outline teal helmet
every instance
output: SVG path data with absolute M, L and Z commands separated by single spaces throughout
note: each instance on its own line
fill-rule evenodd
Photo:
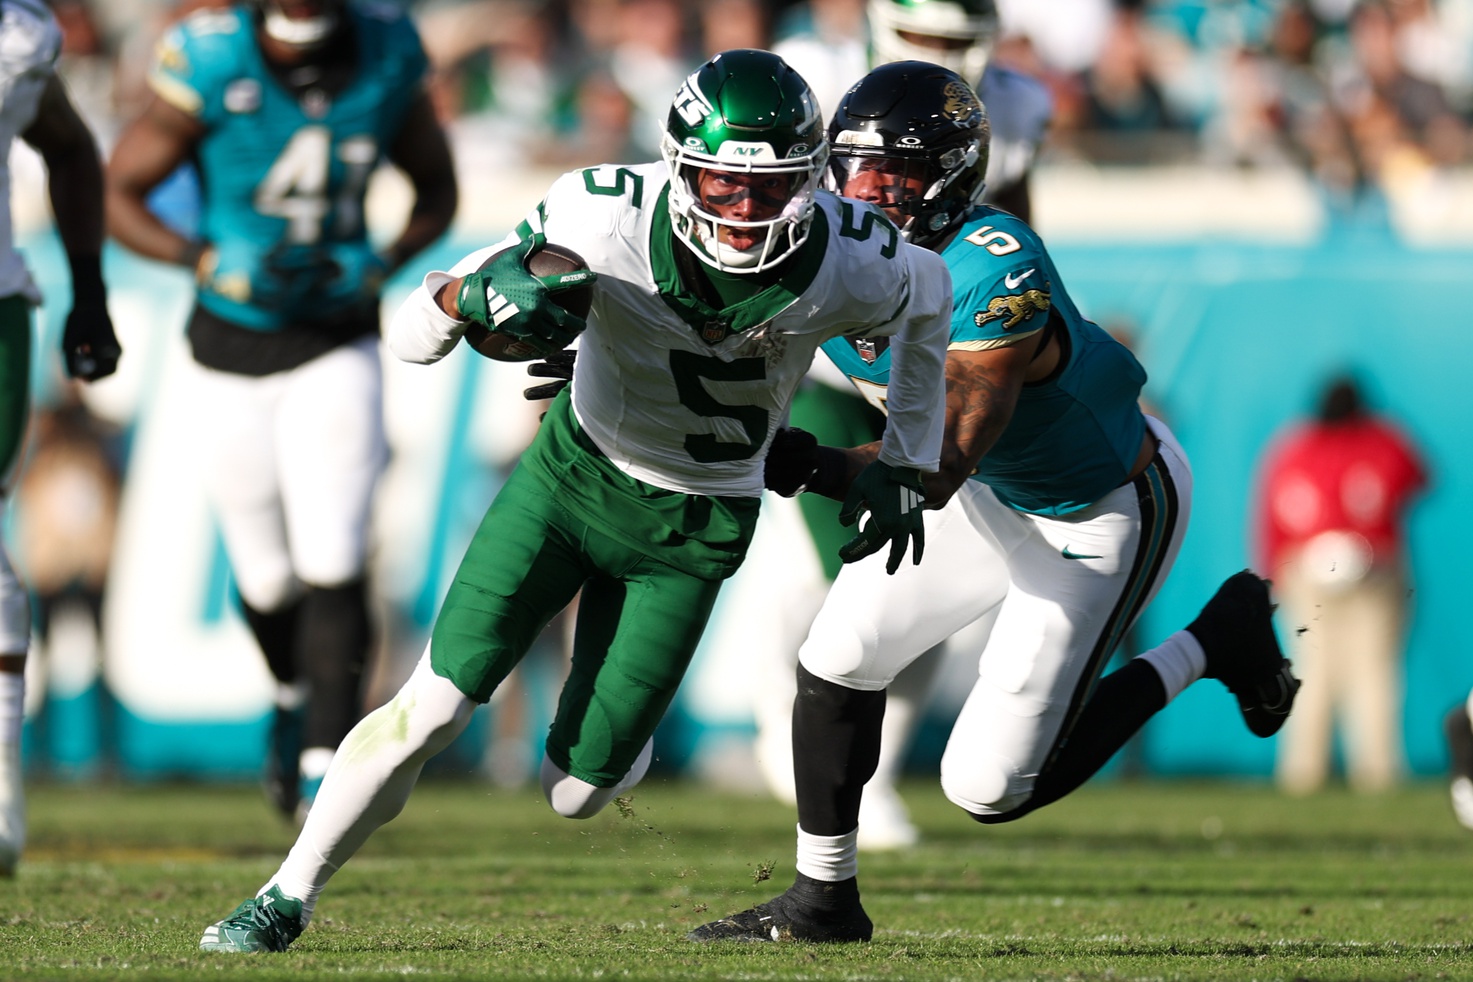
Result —
M 989 58 L 999 31 L 999 19 L 995 0 L 869 0 L 867 12 L 870 24 L 875 65 L 906 60 L 917 60 L 939 64 L 957 73 L 971 85 L 976 85 Z
M 802 77 L 773 52 L 736 48 L 717 54 L 689 76 L 675 96 L 662 141 L 662 154 L 671 171 L 669 206 L 675 235 L 707 264 L 730 273 L 753 273 L 769 269 L 793 254 L 806 241 L 814 213 L 814 198 L 829 153 L 824 127 L 815 97 Z M 776 217 L 760 221 L 726 220 L 702 207 L 698 186 L 702 170 L 738 173 L 792 175 L 783 208 Z M 748 250 L 738 250 L 717 238 L 721 228 L 766 231 L 765 238 Z

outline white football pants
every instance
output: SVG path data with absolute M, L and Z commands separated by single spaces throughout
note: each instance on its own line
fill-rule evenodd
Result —
M 928 649 L 996 609 L 996 620 L 978 656 L 978 678 L 953 728 L 941 765 L 942 786 L 949 799 L 973 814 L 1001 814 L 1025 802 L 1066 724 L 1076 714 L 1122 636 L 1152 597 L 1174 563 L 1189 520 L 1192 480 L 1186 456 L 1166 426 L 1147 418 L 1160 443 L 1156 461 L 1137 479 L 1112 491 L 1089 508 L 1063 516 L 1029 515 L 1004 506 L 986 485 L 969 480 L 944 508 L 926 514 L 925 554 L 919 567 L 905 561 L 893 577 L 885 573 L 886 550 L 841 570 L 800 652 L 800 662 L 812 673 L 849 689 L 883 690 L 905 666 Z
M 331 588 L 359 578 L 365 570 L 373 491 L 388 458 L 382 413 L 382 370 L 377 337 L 368 336 L 324 354 L 292 370 L 257 378 L 217 371 L 190 362 L 189 397 L 196 411 L 193 437 L 208 496 L 220 522 L 225 545 L 242 598 L 250 607 L 267 612 L 278 609 L 306 584 Z

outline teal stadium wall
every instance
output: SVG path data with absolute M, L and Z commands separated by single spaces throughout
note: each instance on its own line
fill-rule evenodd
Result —
M 1224 576 L 1249 564 L 1248 522 L 1258 454 L 1278 428 L 1307 411 L 1326 372 L 1350 366 L 1367 378 L 1372 403 L 1391 412 L 1421 444 L 1431 464 L 1434 484 L 1410 521 L 1416 610 L 1406 657 L 1405 745 L 1412 771 L 1430 775 L 1445 768 L 1439 718 L 1473 686 L 1473 657 L 1459 630 L 1473 544 L 1473 512 L 1463 505 L 1473 470 L 1468 366 L 1473 363 L 1473 249 L 1416 249 L 1384 236 L 1359 236 L 1339 244 L 1264 246 L 1242 241 L 1124 244 L 1060 240 L 1051 247 L 1070 290 L 1086 314 L 1105 324 L 1130 324 L 1150 377 L 1146 396 L 1161 408 L 1192 459 L 1197 489 L 1191 527 L 1175 571 L 1144 618 L 1140 640 L 1151 645 L 1187 622 Z M 34 762 L 83 775 L 109 756 L 126 777 L 240 777 L 256 771 L 268 704 L 265 674 L 228 603 L 228 574 L 214 534 L 179 503 L 176 521 L 135 530 L 114 566 L 133 586 L 116 583 L 107 620 L 108 686 L 118 697 L 112 732 L 85 727 L 50 759 L 45 734 L 68 732 L 95 707 L 96 687 L 55 695 L 28 751 Z M 397 432 L 429 446 L 395 446 L 412 473 L 396 478 L 397 519 L 414 527 L 389 537 L 400 552 L 378 579 L 401 674 L 417 655 L 449 574 L 499 478 L 481 460 L 474 430 L 487 423 L 487 386 L 521 388 L 521 377 L 491 376 L 488 362 L 459 354 L 435 369 L 405 367 L 415 389 Z M 104 261 L 130 356 L 132 380 L 97 396 L 105 411 L 127 423 L 132 439 L 130 494 L 175 494 L 187 461 L 164 453 L 147 434 L 157 423 L 189 298 L 188 278 L 110 247 Z M 1140 746 L 1141 762 L 1155 775 L 1265 775 L 1271 769 L 1273 742 L 1250 739 L 1220 686 L 1194 686 L 1148 726 Z M 750 717 L 734 706 L 713 711 L 682 695 L 661 734 L 661 756 L 668 767 L 695 765 L 712 746 L 750 732 Z M 54 238 L 43 234 L 26 241 L 28 256 L 48 297 L 67 297 L 65 266 Z M 415 269 L 444 268 L 483 240 L 443 243 L 414 262 Z M 245 694 L 210 710 L 184 683 L 193 673 L 200 692 L 222 678 Z M 42 354 L 53 352 L 65 311 L 59 304 L 44 308 L 37 324 Z M 476 767 L 480 751 L 480 727 L 448 756 L 453 770 Z M 36 390 L 43 401 L 55 395 L 54 366 L 38 360 Z M 714 665 L 708 644 L 697 657 L 687 690 L 701 673 L 732 669 Z M 389 311 L 418 278 L 397 277 L 385 298 Z M 158 598 L 172 590 L 188 595 L 171 604 Z M 164 468 L 151 482 L 139 468 Z M 149 622 L 130 627 L 130 609 Z

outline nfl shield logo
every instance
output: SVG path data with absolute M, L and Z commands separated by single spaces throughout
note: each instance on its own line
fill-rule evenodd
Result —
M 867 364 L 872 364 L 877 358 L 877 352 L 875 342 L 867 339 L 856 339 L 855 346 L 857 352 L 863 361 Z
M 709 344 L 720 343 L 728 334 L 728 324 L 723 320 L 712 320 L 705 323 L 701 333 L 702 340 Z

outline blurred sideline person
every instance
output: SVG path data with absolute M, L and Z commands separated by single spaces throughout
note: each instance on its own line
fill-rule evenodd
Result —
M 72 306 L 65 325 L 62 346 L 67 375 L 90 382 L 113 374 L 121 354 L 108 313 L 100 260 L 104 229 L 102 166 L 94 138 L 79 115 L 54 69 L 63 38 L 56 20 L 41 0 L 17 0 L 0 5 L 0 187 L 4 203 L 0 223 L 0 520 L 3 516 L 19 467 L 30 402 L 32 310 L 42 299 L 15 245 L 11 223 L 9 151 L 17 134 L 40 153 L 48 172 L 48 191 L 56 229 L 71 268 Z M 21 739 L 24 711 L 24 672 L 31 636 L 29 599 L 0 540 L 0 877 L 13 875 L 24 846 L 26 831 L 22 778 Z
M 994 0 L 872 0 L 866 5 L 870 44 L 862 36 L 836 40 L 827 32 L 795 36 L 773 46 L 818 90 L 823 111 L 831 114 L 845 91 L 871 67 L 912 58 L 948 67 L 975 86 L 989 114 L 993 141 L 985 167 L 984 199 L 1028 222 L 1031 210 L 1030 173 L 1053 113 L 1051 97 L 1042 82 L 988 61 L 1000 28 Z M 794 666 L 799 645 L 828 585 L 840 570 L 834 556 L 837 503 L 820 495 L 803 495 L 798 502 L 822 568 L 822 583 L 793 575 L 804 566 L 788 563 L 763 575 L 791 580 L 784 592 L 793 597 L 787 616 L 788 641 L 770 653 L 756 692 L 757 757 L 770 788 L 780 799 L 793 803 L 790 723 Z M 912 845 L 919 836 L 895 787 L 923 715 L 945 646 L 913 662 L 891 688 L 880 761 L 864 800 L 861 848 L 885 849 Z M 792 422 L 828 445 L 851 446 L 876 440 L 884 425 L 883 413 L 825 359 L 819 359 L 794 404 Z M 816 21 L 843 20 L 824 3 L 814 10 Z
M 1275 780 L 1290 794 L 1308 794 L 1322 787 L 1330 774 L 1337 721 L 1343 733 L 1347 781 L 1354 790 L 1373 793 L 1389 790 L 1401 777 L 1405 763 L 1402 737 L 1403 659 L 1411 589 L 1405 523 L 1410 504 L 1425 490 L 1429 476 L 1420 452 L 1400 428 L 1367 408 L 1355 378 L 1341 374 L 1325 384 L 1314 418 L 1295 424 L 1275 439 L 1264 455 L 1258 497 L 1256 531 L 1261 570 L 1272 579 L 1292 631 L 1289 644 L 1306 691 L 1279 744 Z
M 109 167 L 108 216 L 117 239 L 144 256 L 193 268 L 199 289 L 187 330 L 193 358 L 188 385 L 197 413 L 194 451 L 224 538 L 244 615 L 278 684 L 266 786 L 274 805 L 287 817 L 309 806 L 336 746 L 362 712 L 361 679 L 372 642 L 366 572 L 371 496 L 386 460 L 379 351 L 379 290 L 384 278 L 446 231 L 458 200 L 449 150 L 422 84 L 427 65 L 412 24 L 390 8 L 337 0 L 265 0 L 195 12 L 160 39 L 150 77 L 152 100 L 120 136 Z M 400 236 L 382 252 L 372 247 L 364 223 L 364 195 L 370 175 L 384 157 L 404 171 L 415 190 L 413 209 Z M 204 191 L 200 238 L 186 238 L 168 228 L 146 205 L 149 193 L 188 160 L 198 163 Z
M 907 663 L 961 628 L 996 610 L 996 619 L 978 656 L 978 677 L 953 728 L 940 767 L 945 796 L 982 824 L 1013 821 L 1070 793 L 1104 765 L 1146 721 L 1199 677 L 1220 678 L 1234 694 L 1252 732 L 1267 737 L 1283 725 L 1297 685 L 1275 642 L 1267 583 L 1245 570 L 1226 581 L 1193 624 L 1101 679 L 1115 646 L 1170 572 L 1187 525 L 1193 484 L 1188 461 L 1166 425 L 1141 413 L 1137 399 L 1146 374 L 1126 348 L 1079 314 L 1040 238 L 1020 219 L 978 201 L 988 148 L 986 111 L 959 74 L 925 62 L 899 62 L 878 67 L 848 93 L 829 126 L 832 182 L 845 196 L 882 206 L 912 243 L 940 253 L 954 274 L 954 302 L 946 374 L 946 432 L 940 472 L 927 479 L 927 562 L 887 577 L 877 563 L 862 560 L 841 570 L 801 649 L 792 727 L 799 820 L 796 881 L 786 893 L 755 908 L 696 928 L 690 939 L 864 941 L 872 935 L 857 884 L 861 800 L 878 758 L 887 687 Z M 833 475 L 850 472 L 872 456 L 875 448 L 832 449 L 791 428 L 780 433 L 766 464 L 768 486 L 781 493 L 831 491 Z M 841 338 L 823 349 L 849 376 L 884 399 L 890 352 L 880 339 Z
M 723 583 L 745 557 L 759 513 L 765 453 L 818 346 L 841 334 L 889 338 L 895 363 L 889 426 L 875 459 L 851 477 L 846 522 L 869 516 L 844 553 L 851 562 L 887 547 L 889 569 L 922 559 L 921 473 L 938 467 L 951 277 L 936 255 L 906 244 L 877 210 L 818 190 L 829 147 L 807 83 L 772 52 L 738 49 L 718 54 L 684 80 L 668 113 L 661 162 L 594 167 L 565 174 L 510 237 L 426 278 L 392 320 L 390 348 L 407 362 L 437 362 L 467 336 L 477 347 L 509 338 L 542 356 L 566 347 L 585 325 L 528 272 L 527 258 L 547 242 L 571 248 L 591 270 L 546 278 L 558 291 L 595 282 L 575 379 L 556 396 L 533 442 L 491 505 L 449 589 L 422 660 L 397 696 L 351 731 L 287 860 L 258 893 L 204 933 L 202 949 L 234 952 L 283 950 L 305 929 L 324 885 L 376 829 L 401 811 L 425 761 L 450 743 L 520 661 L 543 627 L 581 588 L 571 667 L 546 744 L 540 781 L 551 808 L 564 818 L 589 818 L 643 777 L 653 754 L 652 736 L 685 673 Z

